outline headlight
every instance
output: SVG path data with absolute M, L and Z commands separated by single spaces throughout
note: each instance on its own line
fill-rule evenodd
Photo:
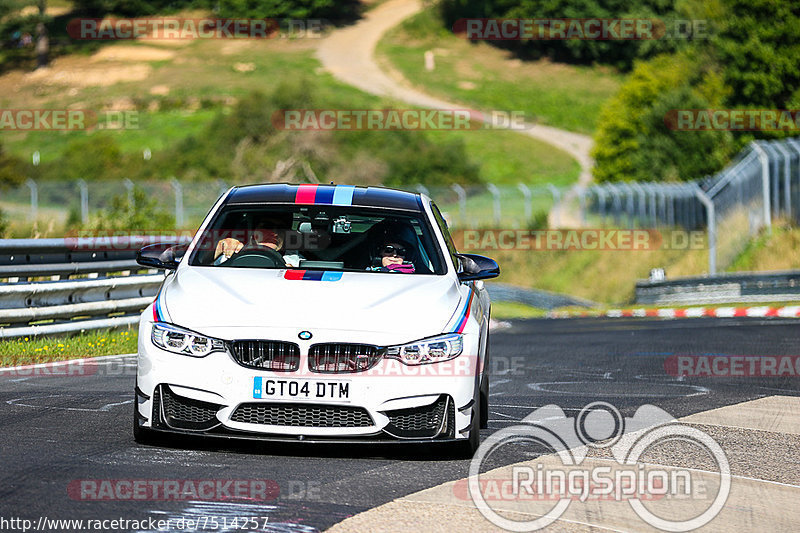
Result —
M 165 350 L 175 353 L 196 357 L 203 357 L 215 351 L 225 351 L 225 346 L 222 340 L 204 336 L 194 332 L 172 325 L 161 323 L 154 323 L 151 335 L 152 343 Z
M 410 365 L 416 365 L 440 362 L 452 359 L 461 354 L 463 349 L 463 335 L 459 334 L 446 334 L 402 345 L 387 347 L 385 353 L 385 357 L 399 360 L 405 364 Z

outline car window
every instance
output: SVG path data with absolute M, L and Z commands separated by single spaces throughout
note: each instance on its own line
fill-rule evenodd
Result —
M 402 273 L 407 274 L 444 274 L 443 257 L 430 226 L 423 214 L 348 206 L 235 205 L 221 208 L 200 238 L 190 260 L 190 265 L 197 266 L 267 268 L 288 268 Z

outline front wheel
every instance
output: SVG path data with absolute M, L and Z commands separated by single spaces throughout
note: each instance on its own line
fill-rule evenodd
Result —
M 459 447 L 459 456 L 465 459 L 471 459 L 478 448 L 480 444 L 480 430 L 482 415 L 482 406 L 480 389 L 476 389 L 476 393 L 474 399 L 472 409 L 472 416 L 469 433 L 469 437 L 464 441 L 458 443 Z

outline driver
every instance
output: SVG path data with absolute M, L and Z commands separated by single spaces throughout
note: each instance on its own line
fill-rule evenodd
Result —
M 291 228 L 292 213 L 287 213 L 283 215 L 269 215 L 258 218 L 253 225 L 253 230 L 249 236 L 249 241 L 246 245 L 237 239 L 230 237 L 220 240 L 216 245 L 213 265 L 220 265 L 247 246 L 263 246 L 279 252 L 284 248 L 284 234 L 286 230 Z M 282 256 L 287 267 L 299 267 L 299 255 L 295 253 Z

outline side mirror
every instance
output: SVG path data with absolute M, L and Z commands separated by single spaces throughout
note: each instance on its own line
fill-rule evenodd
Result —
M 472 281 L 492 278 L 497 277 L 500 273 L 499 265 L 493 259 L 483 256 L 475 254 L 457 254 L 461 265 L 461 269 L 458 275 L 459 281 Z
M 176 270 L 188 247 L 188 244 L 180 244 L 160 243 L 146 246 L 137 252 L 136 260 L 140 265 L 148 267 L 166 270 Z

